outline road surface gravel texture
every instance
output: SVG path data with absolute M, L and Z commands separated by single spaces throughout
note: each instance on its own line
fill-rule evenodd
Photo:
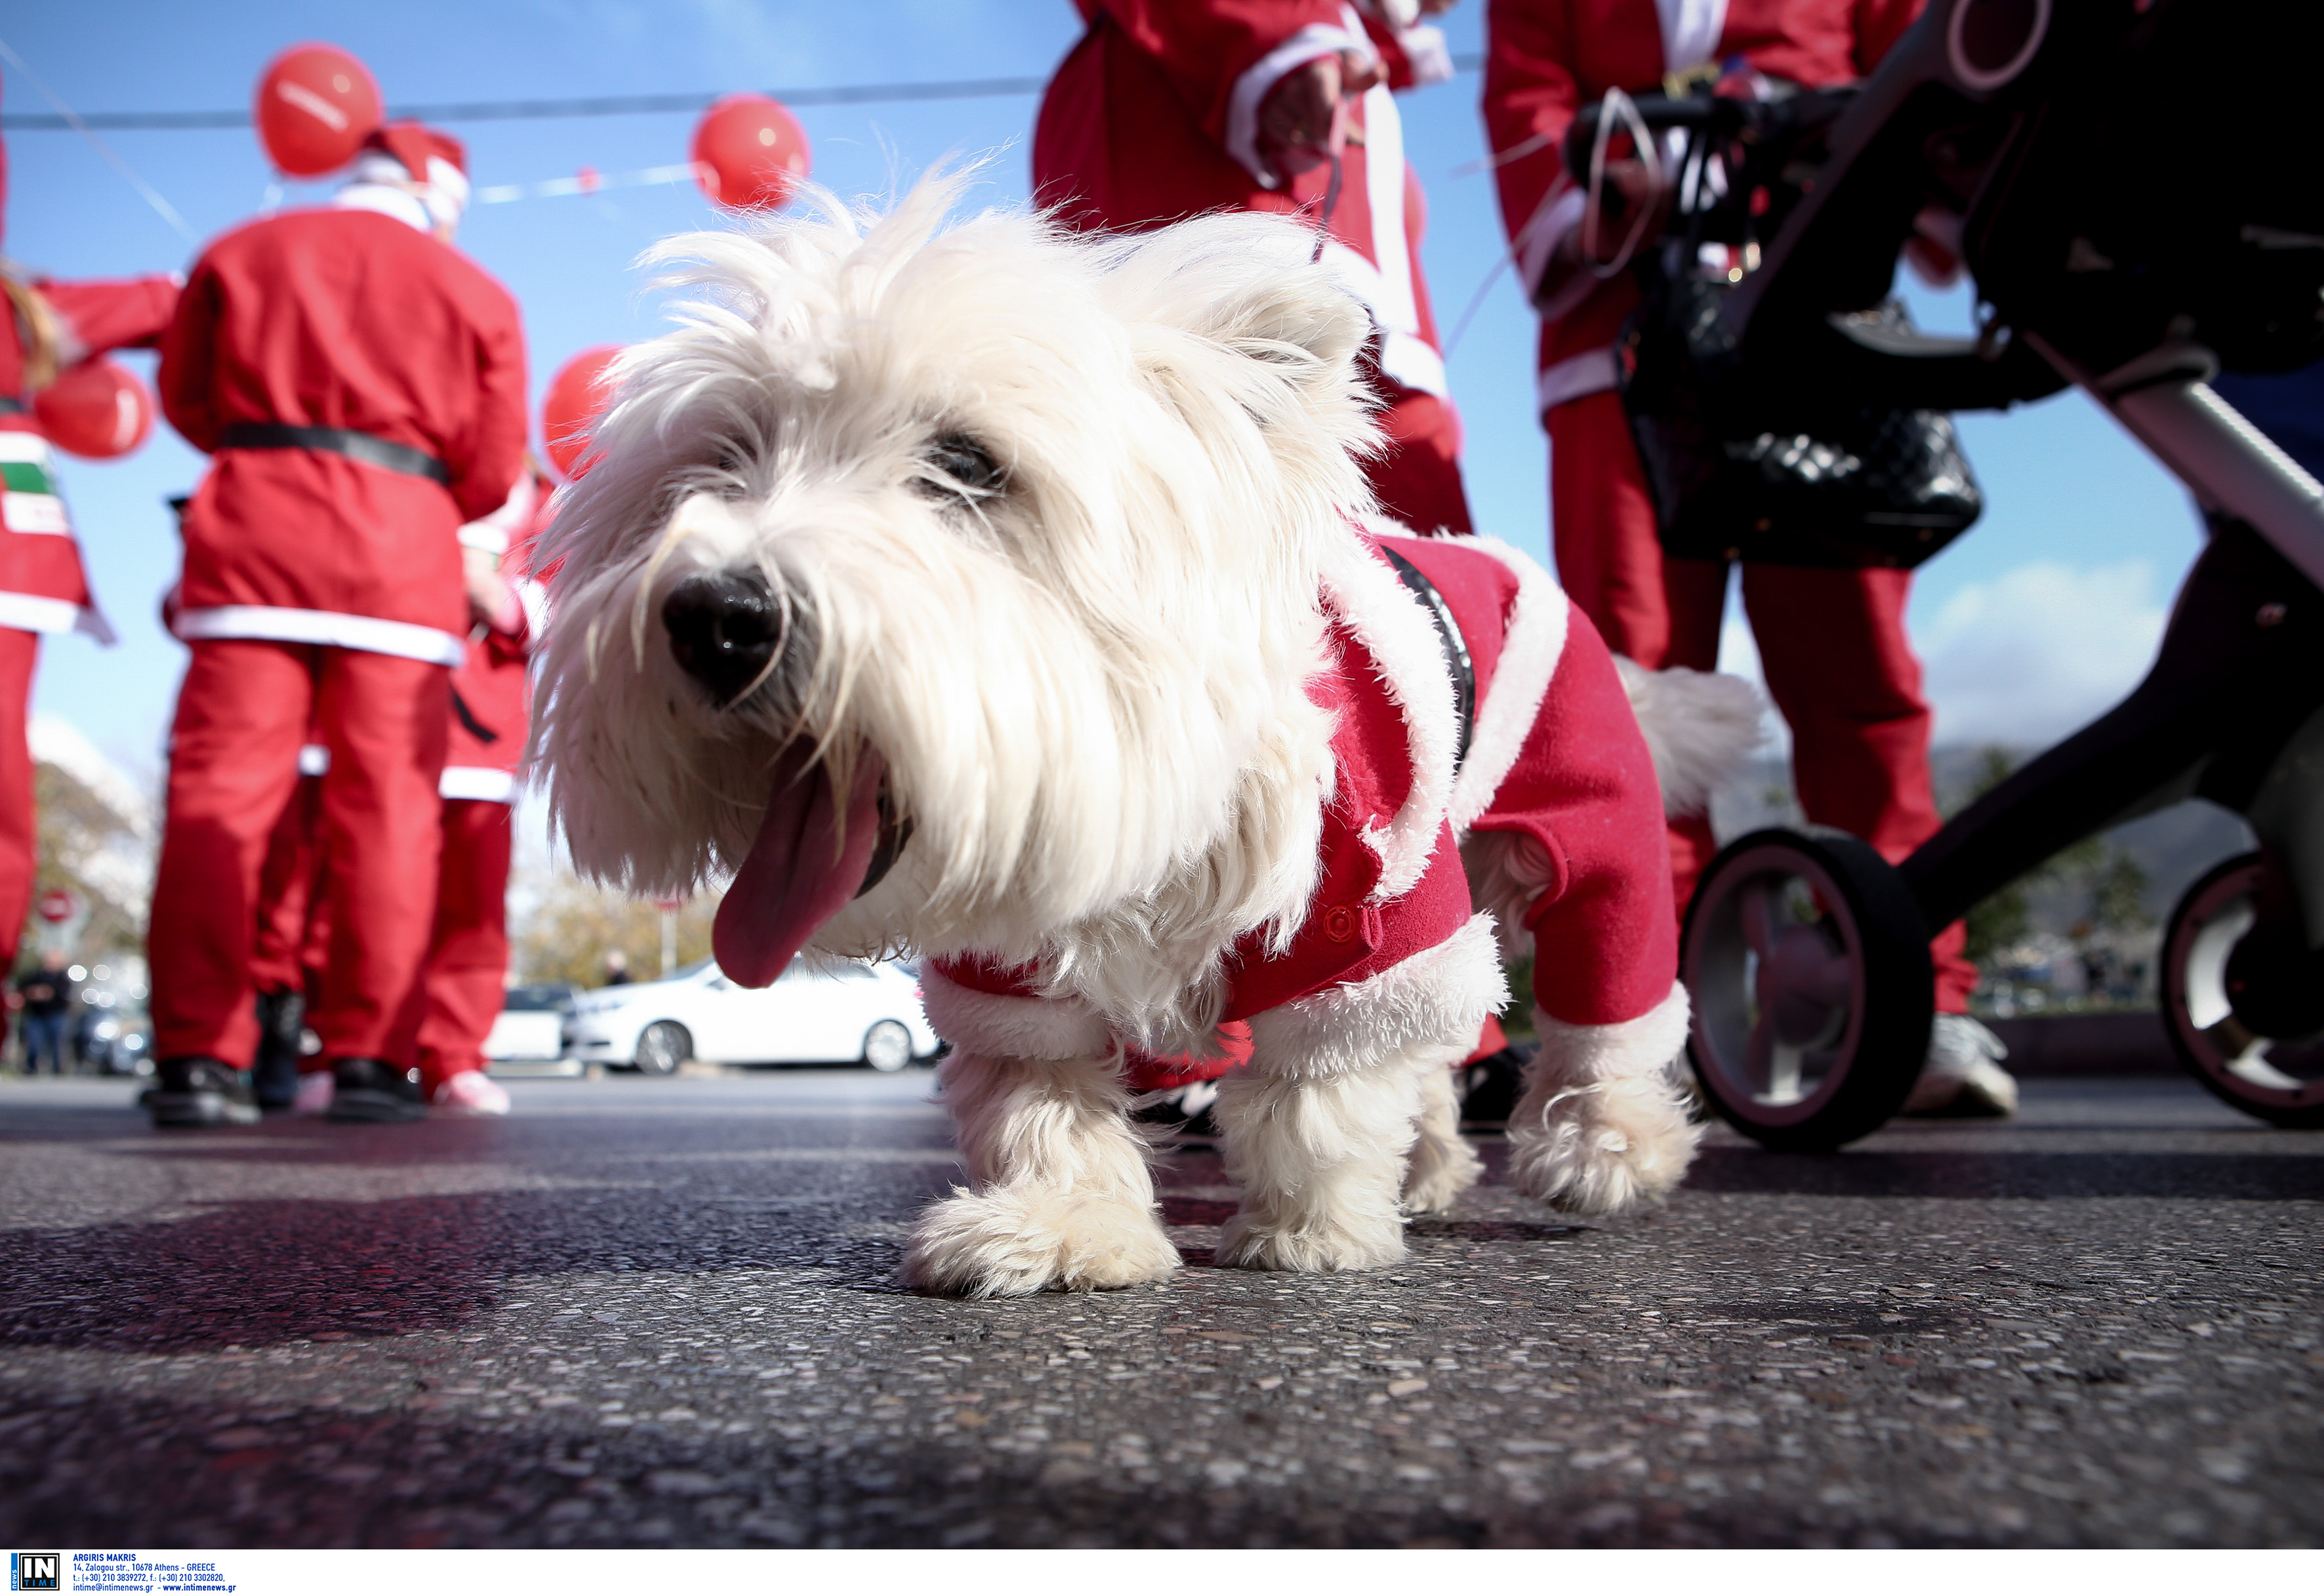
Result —
M 1838 1158 L 1780 1157 L 1714 1131 L 1684 1189 L 1661 1211 L 1613 1223 L 1569 1223 L 1489 1181 L 1448 1217 L 1414 1224 L 1409 1263 L 1379 1274 L 1302 1278 L 1211 1268 L 1208 1252 L 1233 1200 L 1214 1150 L 1185 1146 L 1164 1158 L 1165 1212 L 1189 1266 L 1168 1284 L 1113 1294 L 973 1303 L 919 1296 L 892 1282 L 909 1216 L 960 1176 L 928 1072 L 918 1070 L 519 1082 L 510 1120 L 364 1128 L 277 1119 L 248 1130 L 152 1132 L 119 1082 L 0 1083 L 0 1544 L 81 1546 L 2295 1545 L 2324 1542 L 2323 1136 L 2270 1130 L 2175 1081 L 2031 1082 L 2015 1123 L 1901 1122 Z

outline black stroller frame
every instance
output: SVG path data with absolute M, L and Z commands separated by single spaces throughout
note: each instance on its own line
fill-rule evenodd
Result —
M 2162 953 L 2163 1020 L 2181 1059 L 2218 1095 L 2278 1125 L 2324 1126 L 2324 488 L 2207 385 L 2220 369 L 2291 369 L 2324 353 L 2324 206 L 2303 164 L 2313 143 L 2305 64 L 2319 59 L 2323 9 L 2219 0 L 1935 0 L 1861 88 L 1784 108 L 1646 97 L 1636 107 L 1648 127 L 1713 125 L 1741 171 L 1786 172 L 1757 263 L 1720 305 L 1738 380 L 1769 392 L 1842 383 L 1871 402 L 1931 409 L 1998 408 L 2073 383 L 2089 394 L 2196 495 L 2213 531 L 2180 592 L 2153 667 L 2120 706 L 2019 770 L 1894 868 L 1857 838 L 1821 828 L 1758 831 L 1729 845 L 1703 873 L 1683 936 L 1683 973 L 1695 1002 L 1689 1056 L 1711 1106 L 1744 1133 L 1781 1150 L 1829 1150 L 1871 1131 L 1900 1110 L 1919 1075 L 1933 1019 L 1930 933 L 2083 836 L 2192 796 L 2243 815 L 2261 846 L 2199 881 L 2167 922 Z M 1900 244 L 1930 204 L 1960 219 L 1960 252 L 1992 316 L 1978 340 L 1941 339 L 1879 327 L 1860 314 L 1888 293 Z M 2199 135 L 2206 116 L 2276 164 L 2232 167 Z M 1585 173 L 1600 113 L 1576 123 L 1567 161 Z M 1812 165 L 1768 143 L 1803 125 L 1822 153 Z

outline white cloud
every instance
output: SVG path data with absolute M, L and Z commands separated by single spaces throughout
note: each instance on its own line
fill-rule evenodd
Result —
M 2154 656 L 2167 616 L 2167 602 L 2155 596 L 2153 567 L 2142 558 L 2103 567 L 2078 568 L 2052 561 L 2034 562 L 2006 572 L 1994 581 L 1965 586 L 1947 599 L 1914 638 L 1925 665 L 1927 692 L 1936 709 L 1935 741 L 1941 744 L 1999 743 L 2034 748 L 2054 743 L 2118 702 L 2144 674 Z
M 2030 563 L 1953 593 L 1914 628 L 1914 643 L 1925 666 L 1925 689 L 1936 711 L 1934 742 L 1940 745 L 2000 743 L 2033 749 L 2054 743 L 2119 701 L 2144 674 L 2155 652 L 2168 613 L 2167 599 L 2156 596 L 2153 567 L 2144 559 L 2078 568 L 2053 560 Z M 1717 669 L 1765 687 L 1760 657 L 1737 594 L 1732 594 L 1723 620 Z M 1762 754 L 1788 758 L 1789 733 L 1771 707 Z

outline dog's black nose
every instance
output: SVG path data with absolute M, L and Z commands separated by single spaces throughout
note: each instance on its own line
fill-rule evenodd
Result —
M 705 685 L 719 705 L 727 705 L 762 677 L 783 642 L 782 615 L 764 579 L 757 574 L 718 572 L 691 576 L 671 591 L 661 611 L 674 658 L 682 669 Z

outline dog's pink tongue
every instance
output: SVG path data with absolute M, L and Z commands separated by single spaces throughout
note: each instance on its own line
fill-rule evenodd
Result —
M 881 830 L 877 799 L 884 762 L 868 750 L 857 770 L 853 793 L 846 807 L 843 847 L 839 815 L 827 771 L 809 763 L 811 750 L 797 743 L 779 759 L 761 830 L 715 917 L 713 945 L 717 963 L 728 977 L 746 987 L 764 987 L 776 980 L 818 928 L 853 899 L 864 877 Z

